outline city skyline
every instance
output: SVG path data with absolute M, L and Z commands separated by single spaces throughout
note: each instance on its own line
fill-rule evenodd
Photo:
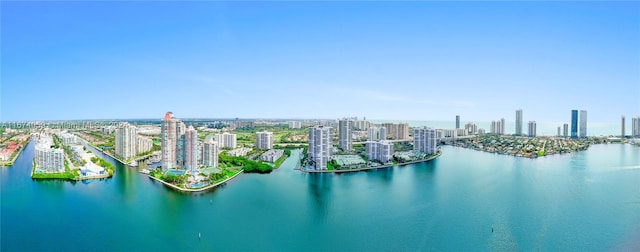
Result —
M 5 2 L 2 9 L 2 121 L 132 118 L 153 118 L 169 110 L 186 118 L 337 118 L 347 113 L 379 120 L 448 120 L 458 114 L 466 121 L 489 121 L 497 117 L 511 116 L 515 107 L 526 111 L 526 120 L 549 121 L 566 121 L 566 111 L 577 107 L 589 111 L 589 122 L 617 122 L 619 114 L 640 115 L 640 63 L 635 56 L 640 54 L 640 32 L 637 11 L 638 3 L 570 2 L 476 3 L 412 2 L 319 2 L 315 3 L 273 2 L 264 3 L 194 2 L 185 3 L 165 2 Z M 173 96 L 171 105 L 159 105 L 153 101 L 166 96 Z M 610 99 L 613 90 L 623 90 Z M 521 92 L 534 86 L 534 92 Z M 435 95 L 421 95 L 439 90 Z

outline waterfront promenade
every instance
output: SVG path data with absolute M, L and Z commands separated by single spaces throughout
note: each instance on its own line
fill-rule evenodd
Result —
M 393 167 L 398 166 L 402 166 L 416 163 L 427 162 L 439 157 L 442 153 L 440 150 L 435 156 L 430 157 L 426 159 L 412 161 L 408 162 L 393 164 L 377 166 L 358 168 L 351 169 L 333 170 L 307 170 L 300 168 L 295 168 L 298 170 L 309 173 L 341 173 L 354 172 L 370 170 L 377 169 L 381 169 Z

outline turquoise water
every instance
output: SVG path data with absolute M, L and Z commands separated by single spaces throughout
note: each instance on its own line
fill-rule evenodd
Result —
M 29 178 L 34 145 L 30 144 L 14 166 L 0 169 L 1 195 L 0 251 L 61 250 L 108 250 L 112 251 L 135 250 L 179 251 L 190 250 L 298 251 L 303 250 L 345 251 L 362 250 L 551 250 L 555 251 L 640 250 L 640 148 L 628 145 L 596 145 L 584 152 L 533 159 L 523 159 L 445 146 L 441 157 L 432 162 L 372 171 L 343 174 L 308 174 L 293 170 L 298 152 L 284 162 L 281 168 L 270 174 L 244 174 L 212 191 L 192 194 L 176 192 L 121 164 L 117 164 L 114 178 L 86 182 L 34 181 Z

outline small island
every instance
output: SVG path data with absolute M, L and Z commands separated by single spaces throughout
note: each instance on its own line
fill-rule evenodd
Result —
M 451 145 L 466 148 L 492 153 L 515 156 L 517 157 L 534 158 L 557 154 L 569 153 L 586 150 L 592 144 L 609 143 L 608 139 L 604 137 L 576 138 L 576 139 L 557 137 L 526 137 L 512 136 L 493 134 L 486 134 L 486 135 L 457 139 L 451 142 Z

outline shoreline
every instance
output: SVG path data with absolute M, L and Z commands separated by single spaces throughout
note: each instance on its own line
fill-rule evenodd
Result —
M 28 139 L 23 143 L 25 143 L 24 146 L 21 146 L 13 152 L 17 152 L 12 160 L 6 161 L 3 162 L 0 166 L 1 167 L 5 167 L 14 165 L 14 164 L 17 159 L 22 153 L 26 147 L 32 139 L 32 138 L 31 134 Z
M 434 156 L 426 159 L 407 162 L 403 163 L 384 165 L 380 166 L 368 167 L 352 169 L 338 170 L 311 170 L 297 169 L 302 172 L 311 173 L 343 173 L 352 172 L 365 171 L 375 169 L 380 169 L 391 168 L 397 166 L 403 166 L 405 165 L 430 161 L 442 155 L 441 151 Z
M 164 181 L 160 179 L 154 177 L 150 175 L 146 175 L 152 179 L 160 182 L 166 186 L 184 192 L 199 192 L 208 190 L 216 187 L 236 177 L 244 172 L 244 170 L 242 170 L 236 174 L 235 175 L 220 182 L 210 185 L 197 189 L 193 189 L 183 188 Z

